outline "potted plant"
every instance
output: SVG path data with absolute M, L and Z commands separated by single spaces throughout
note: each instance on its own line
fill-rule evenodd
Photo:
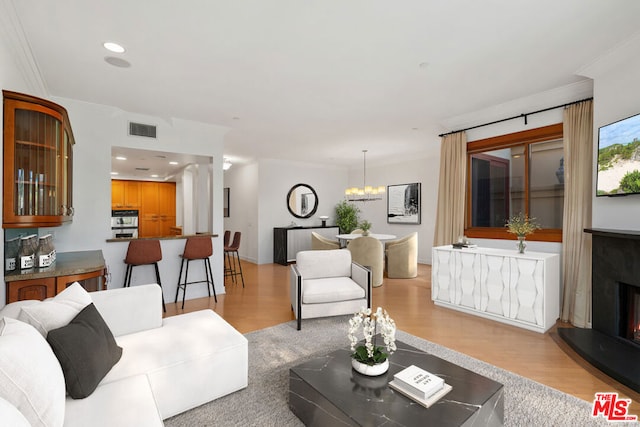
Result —
M 342 233 L 349 234 L 357 227 L 358 221 L 359 208 L 353 204 L 348 203 L 345 199 L 337 204 L 335 208 L 336 214 L 336 224 L 340 229 Z
M 518 240 L 518 247 L 519 253 L 523 254 L 526 246 L 525 241 L 526 235 L 534 233 L 534 231 L 541 228 L 534 218 L 529 218 L 528 215 L 519 212 L 517 215 L 511 216 L 505 225 L 508 229 L 508 232 L 516 235 Z
M 363 308 L 349 320 L 349 328 L 348 337 L 351 343 L 352 359 L 352 366 L 356 371 L 365 375 L 374 376 L 380 375 L 384 373 L 388 370 L 389 364 L 388 357 L 396 350 L 395 339 L 396 326 L 394 321 L 389 316 L 387 312 L 380 307 L 374 312 L 369 308 Z M 364 344 L 357 345 L 359 341 L 356 335 L 361 327 L 364 335 Z M 378 346 L 376 341 L 378 337 L 377 332 L 378 326 L 380 329 L 380 334 L 384 342 L 384 346 Z
M 363 236 L 367 236 L 370 234 L 370 230 L 372 225 L 369 221 L 365 220 L 361 221 L 358 226 L 363 232 Z

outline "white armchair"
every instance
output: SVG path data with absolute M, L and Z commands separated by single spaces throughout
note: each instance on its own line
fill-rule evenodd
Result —
M 362 306 L 371 307 L 371 299 L 372 279 L 370 270 L 352 261 L 350 252 L 345 249 L 301 251 L 296 255 L 296 264 L 291 265 L 290 284 L 290 296 L 292 309 L 297 320 L 297 330 L 301 329 L 301 319 L 351 314 L 358 312 Z

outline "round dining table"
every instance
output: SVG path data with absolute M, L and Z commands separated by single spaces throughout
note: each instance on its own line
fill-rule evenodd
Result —
M 397 235 L 385 234 L 381 234 L 371 233 L 367 236 L 375 238 L 381 241 L 384 241 L 396 239 Z M 335 236 L 339 239 L 346 240 L 352 240 L 359 237 L 363 237 L 363 234 L 359 234 L 357 233 L 355 234 L 339 234 Z

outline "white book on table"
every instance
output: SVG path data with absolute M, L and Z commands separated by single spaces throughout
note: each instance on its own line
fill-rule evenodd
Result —
M 439 391 L 443 388 L 445 383 L 443 379 L 420 368 L 414 365 L 411 365 L 394 375 L 394 384 L 399 387 L 424 400 L 429 398 L 433 394 Z
M 409 398 L 415 401 L 426 408 L 430 407 L 449 392 L 452 390 L 452 386 L 445 383 L 441 389 L 435 392 L 426 399 L 423 399 L 419 396 L 412 393 L 406 389 L 396 383 L 396 379 L 389 382 L 389 386 L 393 389 L 404 395 Z

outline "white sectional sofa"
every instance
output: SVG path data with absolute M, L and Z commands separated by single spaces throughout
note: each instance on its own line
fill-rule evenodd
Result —
M 37 328 L 17 319 L 23 318 L 22 308 L 43 302 L 22 302 L 11 304 L 0 310 L 0 420 L 14 420 L 11 425 L 18 425 L 21 420 L 32 426 L 110 426 L 162 426 L 162 420 L 246 387 L 248 379 L 248 343 L 245 337 L 211 310 L 204 310 L 162 319 L 161 288 L 155 284 L 87 293 L 122 350 L 121 357 L 87 398 L 75 399 L 65 395 L 65 378 L 56 355 Z

